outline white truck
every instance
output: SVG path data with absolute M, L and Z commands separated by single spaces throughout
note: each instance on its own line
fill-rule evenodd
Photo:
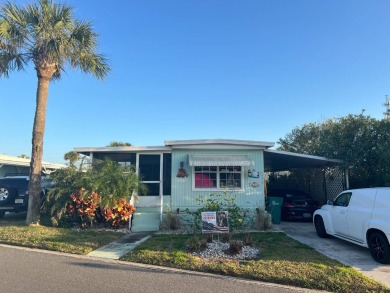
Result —
M 364 247 L 368 247 L 374 260 L 383 264 L 390 264 L 390 258 L 390 188 L 383 187 L 381 188 L 371 188 L 347 190 L 338 195 L 334 200 L 328 200 L 327 204 L 316 210 L 313 216 L 313 220 L 318 237 L 324 238 L 331 235 Z

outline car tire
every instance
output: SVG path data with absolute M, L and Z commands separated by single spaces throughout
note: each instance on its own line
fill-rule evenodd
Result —
M 317 235 L 321 238 L 326 238 L 330 235 L 326 232 L 325 226 L 323 220 L 321 216 L 316 216 L 314 219 L 314 223 Z
M 369 237 L 368 241 L 368 245 L 371 255 L 376 262 L 383 264 L 390 264 L 390 247 L 389 243 L 387 239 L 382 233 L 378 232 L 373 232 Z
M 6 186 L 0 186 L 0 205 L 9 203 L 10 202 L 15 198 L 17 193 L 15 189 L 10 188 Z

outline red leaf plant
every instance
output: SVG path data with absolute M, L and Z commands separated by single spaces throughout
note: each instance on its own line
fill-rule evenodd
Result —
M 110 223 L 111 223 L 112 227 L 116 228 L 120 228 L 123 227 L 129 223 L 130 216 L 135 212 L 135 208 L 131 205 L 126 203 L 125 199 L 120 199 L 119 202 L 115 202 L 114 206 L 109 208 L 105 208 L 102 210 L 102 214 L 106 221 Z
M 101 199 L 100 195 L 93 191 L 87 198 L 84 194 L 82 189 L 77 192 L 70 195 L 70 199 L 67 206 L 67 213 L 72 217 L 78 222 L 79 222 L 82 228 L 86 228 L 92 225 L 95 221 L 96 215 L 96 211 L 99 206 Z

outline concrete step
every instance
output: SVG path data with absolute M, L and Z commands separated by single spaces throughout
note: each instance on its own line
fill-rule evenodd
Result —
M 131 231 L 134 232 L 157 231 L 158 231 L 160 227 L 160 209 L 159 207 L 157 208 L 137 208 L 137 209 L 133 216 L 132 225 Z
M 152 207 L 137 207 L 136 205 L 136 213 L 160 213 L 160 206 Z

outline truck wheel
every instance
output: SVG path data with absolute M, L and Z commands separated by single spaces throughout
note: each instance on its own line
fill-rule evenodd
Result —
M 3 204 L 9 203 L 12 199 L 14 199 L 16 195 L 16 191 L 14 189 L 4 186 L 0 186 L 0 205 Z
M 321 216 L 316 216 L 314 219 L 314 223 L 317 235 L 321 238 L 327 238 L 329 236 L 326 231 L 323 220 Z
M 378 232 L 373 232 L 369 237 L 369 239 L 368 244 L 371 255 L 376 262 L 384 264 L 389 264 L 390 262 L 390 246 L 386 238 L 382 233 Z

